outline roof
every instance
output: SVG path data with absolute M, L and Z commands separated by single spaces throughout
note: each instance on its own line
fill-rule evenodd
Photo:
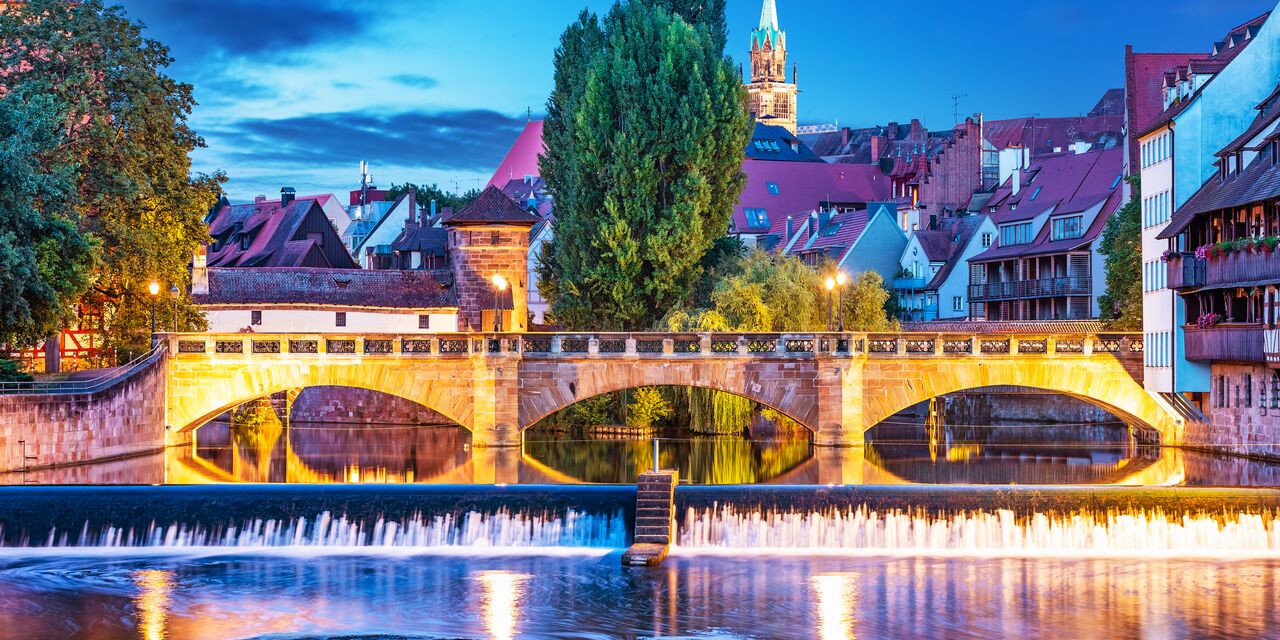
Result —
M 959 217 L 945 218 L 939 221 L 937 229 L 918 231 L 917 236 L 930 262 L 943 262 L 943 265 L 925 287 L 926 290 L 937 290 L 944 284 L 961 261 L 964 251 L 987 219 L 986 215 L 972 215 Z
M 1100 234 L 1108 218 L 1120 206 L 1124 190 L 1120 179 L 1123 168 L 1123 150 L 1118 148 L 1081 154 L 1067 154 L 1043 158 L 1021 172 L 1023 185 L 1018 194 L 1012 194 L 1012 177 L 998 188 L 988 206 L 997 208 L 990 216 L 996 225 L 1028 221 L 1052 209 L 1054 215 L 1083 212 L 1102 203 L 1101 210 L 1080 238 L 1053 241 L 1049 240 L 1051 225 L 1045 224 L 1030 244 L 1002 246 L 996 245 L 971 260 L 977 262 L 1012 257 L 1064 252 L 1089 244 Z
M 733 230 L 737 233 L 759 233 L 781 230 L 785 232 L 785 222 L 788 215 L 802 217 L 826 203 L 836 203 L 856 206 L 888 199 L 891 191 L 891 181 L 874 165 L 857 165 L 753 160 L 745 162 L 743 168 L 746 175 L 745 185 L 733 214 Z M 766 210 L 769 226 L 751 226 L 745 212 L 748 208 Z
M 501 186 L 512 180 L 522 179 L 526 176 L 540 176 L 539 156 L 545 151 L 542 136 L 544 123 L 540 120 L 532 120 L 527 123 L 502 161 L 486 186 Z
M 1071 144 L 1082 142 L 1090 144 L 1092 148 L 1110 149 L 1118 146 L 1123 139 L 1124 115 L 1101 115 L 1094 116 L 1037 118 L 1033 117 L 985 121 L 983 132 L 985 139 L 998 150 L 1014 147 L 1030 148 L 1032 158 L 1067 151 Z
M 298 268 L 252 268 L 244 269 L 210 268 L 208 272 L 209 292 L 192 296 L 196 303 L 202 305 L 303 304 L 351 307 L 417 309 L 456 308 L 458 303 L 453 287 L 452 271 L 361 270 Z
M 532 225 L 538 222 L 540 218 L 512 200 L 496 186 L 489 186 L 474 200 L 461 210 L 454 213 L 442 222 L 446 225 L 499 223 L 504 224 Z
M 1134 132 L 1145 132 L 1153 127 L 1164 109 L 1164 95 L 1163 91 L 1165 74 L 1168 70 L 1187 65 L 1191 61 L 1208 57 L 1208 53 L 1132 53 L 1127 71 L 1127 85 L 1130 114 L 1130 129 Z
M 1280 196 L 1280 166 L 1272 162 L 1271 154 L 1259 153 L 1242 171 L 1224 177 L 1218 176 L 1212 177 L 1181 207 L 1175 212 L 1166 228 L 1159 233 L 1157 238 L 1164 239 L 1175 237 L 1189 226 L 1197 216 L 1214 211 L 1231 208 Z M 1272 113 L 1269 119 L 1273 122 L 1279 114 Z
M 784 127 L 780 126 L 756 123 L 753 135 L 746 148 L 746 158 L 754 160 L 766 160 L 804 162 L 823 162 L 822 158 L 815 153 L 801 140 Z
M 265 201 L 249 204 L 225 205 L 211 216 L 209 233 L 218 241 L 217 250 L 209 253 L 208 264 L 212 267 L 280 267 L 303 266 L 307 258 L 316 256 L 313 249 L 319 249 L 314 240 L 299 237 L 300 228 L 313 212 L 330 226 L 317 197 L 299 198 L 282 207 L 280 201 Z M 249 246 L 244 248 L 235 236 L 237 229 L 251 237 Z M 331 265 L 343 268 L 358 268 L 352 259 L 349 264 Z M 338 241 L 335 230 L 334 241 Z
M 904 322 L 901 329 L 905 332 L 925 332 L 979 334 L 1084 334 L 1103 333 L 1105 329 L 1101 321 L 1038 321 L 1022 322 L 990 321 L 943 321 Z
M 818 231 L 816 235 L 806 235 L 803 243 L 797 243 L 791 247 L 791 252 L 797 254 L 819 252 L 830 254 L 842 254 L 859 239 L 869 223 L 869 212 L 865 209 L 860 210 L 834 213 Z M 819 221 L 824 216 L 816 214 Z M 838 259 L 841 255 L 833 255 Z M 803 223 L 809 225 L 808 220 Z
M 448 248 L 448 231 L 442 228 L 434 227 L 424 227 L 416 224 L 407 226 L 391 244 L 392 252 L 417 252 L 439 256 L 446 256 Z

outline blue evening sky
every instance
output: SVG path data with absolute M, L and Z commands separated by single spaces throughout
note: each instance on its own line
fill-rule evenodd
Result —
M 345 192 L 357 185 L 359 160 L 368 160 L 380 185 L 409 180 L 463 190 L 485 182 L 526 120 L 526 111 L 541 112 L 551 85 L 551 59 L 561 31 L 584 6 L 603 14 L 613 2 L 603 0 L 118 0 L 174 52 L 173 76 L 195 84 L 199 103 L 192 122 L 210 145 L 195 157 L 197 171 L 226 170 L 232 199 L 240 202 L 290 184 L 301 193 Z M 983 112 L 987 118 L 1075 115 L 1088 111 L 1106 89 L 1123 86 L 1123 53 L 1126 43 L 1141 51 L 1205 51 L 1229 29 L 1273 7 L 1271 0 L 1052 0 L 1036 2 L 920 0 L 912 3 L 820 0 L 777 0 L 793 61 L 800 65 L 800 123 L 863 126 L 917 117 L 934 129 L 951 125 L 954 94 L 962 94 L 961 113 Z M 760 0 L 728 0 L 731 57 L 746 59 L 748 32 L 759 22 Z

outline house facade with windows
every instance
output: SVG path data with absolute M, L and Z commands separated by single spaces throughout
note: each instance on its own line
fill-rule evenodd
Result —
M 930 229 L 912 231 L 899 261 L 899 270 L 891 284 L 904 312 L 903 321 L 926 322 L 938 320 L 966 320 L 969 316 L 968 282 L 968 260 L 992 247 L 999 231 L 986 214 L 943 218 Z
M 1107 150 L 1047 157 L 1014 172 L 989 201 L 987 213 L 998 230 L 995 245 L 972 258 L 969 263 L 969 314 L 971 319 L 1010 321 L 1043 320 L 1081 320 L 1099 317 L 1098 299 L 1105 289 L 1104 262 L 1098 251 L 1101 233 L 1109 217 L 1123 204 L 1122 170 L 1123 150 L 1118 147 Z

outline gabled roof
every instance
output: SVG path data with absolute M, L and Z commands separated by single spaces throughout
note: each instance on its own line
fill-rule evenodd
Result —
M 442 221 L 445 226 L 464 224 L 511 224 L 532 226 L 541 219 L 513 201 L 496 186 L 489 186 L 472 202 Z
M 1212 177 L 1180 208 L 1175 212 L 1167 226 L 1157 237 L 1163 239 L 1175 237 L 1189 226 L 1197 216 L 1222 209 L 1227 209 L 1274 198 L 1280 197 L 1280 165 L 1273 163 L 1271 154 L 1259 152 L 1243 170 L 1225 177 L 1218 175 Z M 1280 113 L 1272 113 L 1266 118 L 1273 123 Z
M 746 148 L 746 158 L 753 160 L 765 160 L 803 162 L 823 162 L 822 158 L 815 153 L 801 140 L 784 127 L 780 126 L 756 123 L 753 135 Z
M 282 207 L 280 201 L 266 201 L 249 204 L 227 205 L 218 210 L 210 220 L 210 235 L 219 240 L 220 246 L 208 256 L 208 265 L 212 267 L 292 267 L 306 265 L 307 258 L 316 256 L 314 240 L 299 237 L 301 227 L 310 215 L 320 216 L 331 227 L 316 197 L 298 199 Z M 240 232 L 251 235 L 251 243 L 244 249 L 235 235 L 238 226 Z M 333 266 L 341 268 L 358 268 L 353 260 L 348 263 Z M 335 229 L 333 241 L 338 241 Z
M 1117 147 L 1123 139 L 1124 115 L 1100 115 L 1096 116 L 1042 118 L 1030 117 L 985 121 L 983 133 L 984 138 L 998 150 L 1014 147 L 1030 149 L 1032 158 L 1067 151 L 1071 144 L 1082 142 L 1090 144 L 1093 149 L 1100 148 L 1107 149 Z
M 540 176 L 539 157 L 544 151 L 543 137 L 543 120 L 531 120 L 526 125 L 494 173 L 487 185 L 500 187 L 509 181 L 522 179 L 526 176 Z
M 1130 118 L 1129 126 L 1132 133 L 1146 132 L 1150 130 L 1164 110 L 1164 94 L 1165 74 L 1171 69 L 1187 65 L 1191 61 L 1208 57 L 1208 53 L 1131 53 L 1127 71 L 1128 95 Z
M 946 218 L 939 222 L 939 229 L 931 233 L 941 233 L 943 239 L 947 242 L 945 249 L 940 247 L 936 248 L 945 251 L 944 257 L 940 259 L 944 264 L 925 287 L 926 290 L 936 291 L 941 288 L 960 263 L 964 252 L 988 217 L 984 215 L 971 215 L 962 217 Z M 933 256 L 929 255 L 931 261 L 936 261 Z M 930 254 L 927 248 L 926 255 Z
M 785 222 L 788 215 L 803 217 L 824 203 L 836 203 L 856 206 L 886 200 L 891 192 L 891 181 L 882 174 L 877 166 L 798 162 L 754 161 L 744 162 L 746 183 L 733 214 L 733 232 L 738 233 L 761 233 L 781 230 L 785 238 Z M 751 227 L 745 212 L 746 208 L 764 209 L 769 216 L 770 227 Z M 771 185 L 777 185 L 777 194 L 771 193 Z
M 371 308 L 423 309 L 456 308 L 458 303 L 453 287 L 453 274 L 449 271 L 358 270 L 302 268 L 264 268 L 242 269 L 210 268 L 208 272 L 209 292 L 192 296 L 196 303 L 202 305 L 249 305 L 300 304 Z

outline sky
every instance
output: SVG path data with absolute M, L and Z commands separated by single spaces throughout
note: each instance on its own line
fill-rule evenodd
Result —
M 552 85 L 552 59 L 561 31 L 584 7 L 603 14 L 613 0 L 116 0 L 147 25 L 147 35 L 172 47 L 171 76 L 194 85 L 198 103 L 190 121 L 209 145 L 193 157 L 196 172 L 226 171 L 233 203 L 294 186 L 299 194 L 344 193 L 359 184 L 359 161 L 367 160 L 379 186 L 408 181 L 459 191 L 484 185 L 531 114 L 539 116 Z M 1124 45 L 1143 51 L 1206 51 L 1231 28 L 1274 7 L 1270 0 L 1057 0 L 1042 2 L 917 0 L 909 4 L 839 0 L 777 0 L 780 24 L 787 34 L 791 60 L 799 65 L 799 119 L 802 124 L 872 125 L 918 118 L 933 129 L 951 126 L 956 103 L 961 114 L 980 112 L 988 119 L 1079 115 L 1091 109 L 1106 89 L 1123 86 Z M 761 0 L 728 0 L 729 56 L 746 61 L 749 31 L 759 23 Z

